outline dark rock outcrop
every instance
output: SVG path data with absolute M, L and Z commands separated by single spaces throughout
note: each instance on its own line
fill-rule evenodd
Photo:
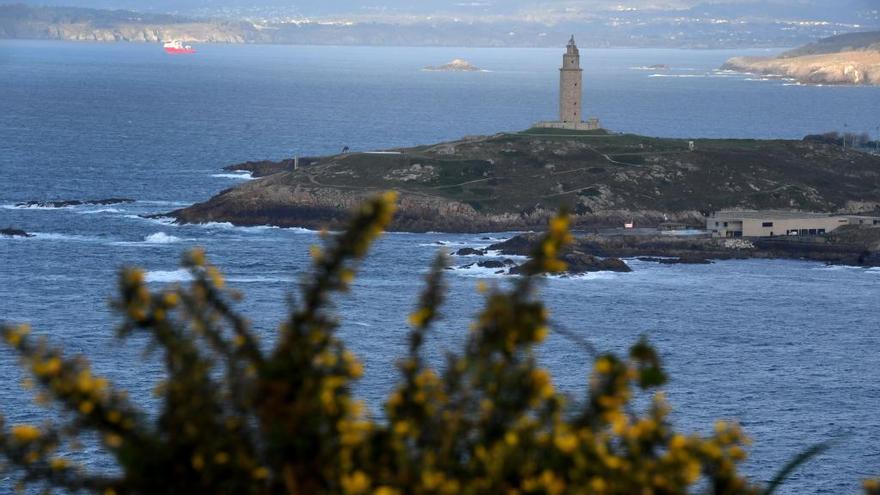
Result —
M 122 198 L 106 198 L 108 199 L 86 200 L 65 200 L 43 201 L 30 201 L 18 203 L 14 206 L 22 208 L 31 208 L 35 207 L 46 208 L 62 208 L 78 206 L 101 206 L 121 204 L 132 203 L 136 201 L 134 199 Z
M 15 237 L 34 237 L 34 235 L 28 233 L 23 230 L 12 228 L 4 228 L 0 230 L 0 236 Z
M 485 250 L 467 247 L 458 250 L 455 254 L 457 256 L 482 256 L 486 254 Z
M 565 262 L 567 266 L 566 274 L 570 275 L 574 275 L 586 273 L 606 271 L 617 272 L 631 272 L 632 270 L 626 263 L 617 258 L 601 258 L 580 252 L 571 252 L 560 256 L 561 260 Z M 526 265 L 513 266 L 508 273 L 515 275 L 524 273 Z
M 477 263 L 477 266 L 484 268 L 492 269 L 496 269 L 505 268 L 506 266 L 503 261 L 495 260 L 488 260 L 482 261 Z

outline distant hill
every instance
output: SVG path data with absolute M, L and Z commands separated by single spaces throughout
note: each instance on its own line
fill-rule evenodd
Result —
M 611 47 L 722 48 L 798 46 L 811 40 L 853 29 L 858 25 L 880 26 L 880 16 L 864 19 L 825 21 L 823 10 L 816 11 L 816 22 L 804 22 L 806 10 L 786 7 L 791 13 L 786 17 L 759 15 L 761 9 L 715 4 L 690 9 L 598 10 L 585 8 L 585 2 L 519 2 L 515 4 L 496 2 L 454 2 L 437 0 L 433 2 L 410 2 L 419 13 L 407 14 L 402 2 L 383 4 L 389 8 L 376 9 L 363 5 L 350 11 L 313 9 L 315 2 L 308 4 L 285 2 L 248 2 L 252 9 L 237 1 L 235 9 L 222 7 L 222 2 L 205 1 L 180 3 L 183 16 L 163 14 L 160 5 L 171 8 L 168 4 L 139 3 L 131 8 L 146 9 L 151 13 L 83 8 L 17 5 L 0 5 L 0 38 L 82 41 L 153 42 L 169 38 L 200 42 L 327 45 L 407 46 L 559 47 L 574 33 L 583 48 Z M 78 4 L 132 6 L 132 2 L 97 0 Z M 424 13 L 431 8 L 442 9 L 455 7 L 435 16 Z M 537 9 L 534 5 L 546 5 L 546 10 Z
M 249 23 L 226 21 L 207 21 L 172 15 L 142 13 L 120 10 L 103 10 L 69 7 L 29 7 L 22 5 L 0 5 L 0 38 L 13 39 L 47 39 L 73 41 L 136 42 L 157 42 L 174 39 L 199 42 L 241 43 L 250 40 L 255 27 Z
M 790 58 L 811 55 L 832 54 L 844 52 L 859 51 L 875 51 L 880 52 L 880 31 L 875 31 L 871 32 L 865 32 L 851 33 L 825 38 L 802 47 L 786 52 L 779 57 L 783 58 Z
M 797 49 L 786 52 L 776 58 L 760 57 L 736 57 L 729 60 L 723 65 L 722 69 L 792 78 L 802 83 L 813 84 L 880 85 L 880 32 L 861 32 L 825 38 Z

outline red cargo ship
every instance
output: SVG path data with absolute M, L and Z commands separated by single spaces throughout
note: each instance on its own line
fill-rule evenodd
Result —
M 164 49 L 166 53 L 173 54 L 191 54 L 195 53 L 195 49 L 189 45 L 185 45 L 179 40 L 173 40 L 175 41 L 164 42 Z

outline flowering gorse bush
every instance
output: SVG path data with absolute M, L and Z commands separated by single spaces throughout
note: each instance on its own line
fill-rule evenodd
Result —
M 223 278 L 198 249 L 189 253 L 183 262 L 194 278 L 190 285 L 152 292 L 145 286 L 143 272 L 132 268 L 122 273 L 116 308 L 122 316 L 120 336 L 146 333 L 161 352 L 167 379 L 157 387 L 162 407 L 153 421 L 105 380 L 93 374 L 84 358 L 65 358 L 62 351 L 30 336 L 27 327 L 4 327 L 2 336 L 20 355 L 44 401 L 61 411 L 55 423 L 6 427 L 0 439 L 4 468 L 24 486 L 108 494 L 569 494 L 675 494 L 698 490 L 719 494 L 749 494 L 761 491 L 738 474 L 737 466 L 745 457 L 746 440 L 737 425 L 719 422 L 710 437 L 676 433 L 667 419 L 668 407 L 659 391 L 645 412 L 635 412 L 629 403 L 636 391 L 653 391 L 666 381 L 656 352 L 646 341 L 638 342 L 626 357 L 599 355 L 589 380 L 589 395 L 577 409 L 554 389 L 550 375 L 535 364 L 534 349 L 548 334 L 549 312 L 534 296 L 537 275 L 566 269 L 555 256 L 570 240 L 566 216 L 554 218 L 521 277 L 510 290 L 485 289 L 486 307 L 473 324 L 463 351 L 449 356 L 441 373 L 427 366 L 420 350 L 444 299 L 444 255 L 438 256 L 411 321 L 409 353 L 400 363 L 400 381 L 387 400 L 384 418 L 374 421 L 351 393 L 352 382 L 361 376 L 362 366 L 335 335 L 337 324 L 328 307 L 331 295 L 349 288 L 357 263 L 393 217 L 396 198 L 389 193 L 361 206 L 346 229 L 323 248 L 313 248 L 314 267 L 273 348 L 265 350 L 245 319 L 231 308 L 239 295 L 225 288 Z M 92 473 L 65 460 L 60 453 L 95 433 L 119 465 L 118 475 Z M 878 493 L 876 485 L 865 485 L 871 493 Z

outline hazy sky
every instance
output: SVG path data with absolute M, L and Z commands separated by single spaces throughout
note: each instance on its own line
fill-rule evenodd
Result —
M 677 9 L 711 5 L 714 12 L 720 8 L 735 15 L 740 11 L 744 15 L 759 15 L 763 12 L 769 16 L 802 17 L 806 18 L 834 14 L 846 9 L 880 9 L 880 0 L 153 0 L 146 2 L 139 0 L 0 0 L 0 4 L 22 2 L 33 5 L 60 5 L 174 12 L 198 11 L 207 12 L 229 8 L 254 11 L 266 9 L 279 9 L 304 15 L 350 14 L 355 15 L 411 13 L 415 14 L 448 13 L 477 16 L 484 15 L 494 15 L 513 16 L 552 11 L 561 12 L 568 10 L 585 14 L 591 11 L 631 8 L 643 9 L 648 8 Z

